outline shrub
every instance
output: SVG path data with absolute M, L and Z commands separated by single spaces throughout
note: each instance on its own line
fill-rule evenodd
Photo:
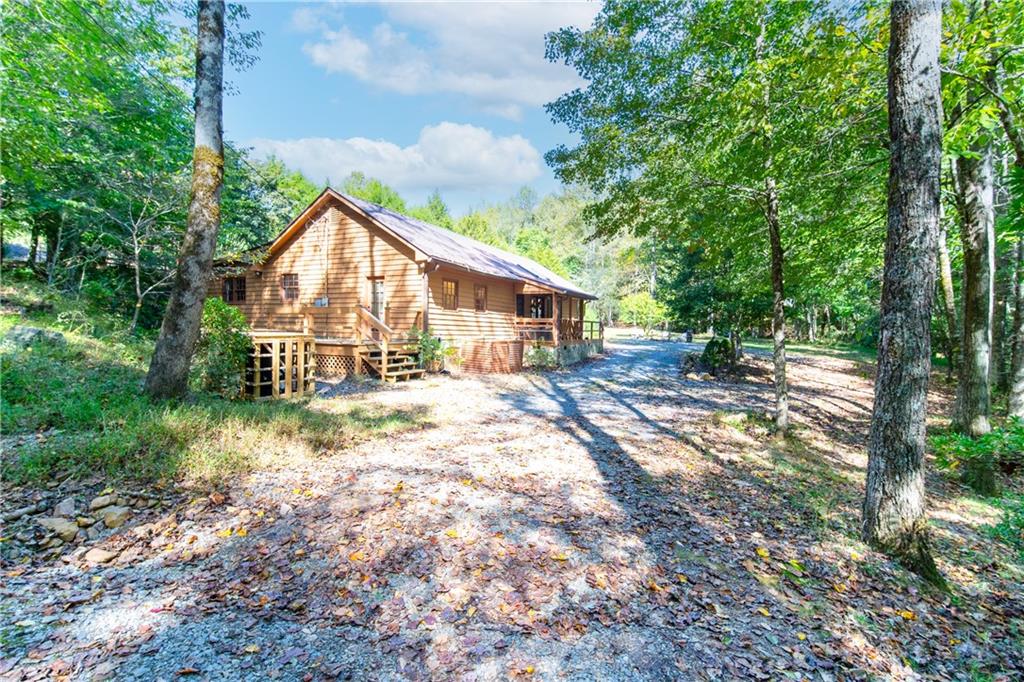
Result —
M 997 504 L 1003 511 L 1003 518 L 997 525 L 988 527 L 990 535 L 1016 549 L 1020 554 L 1022 560 L 1024 560 L 1024 495 L 1013 495 L 1000 500 Z
M 447 343 L 442 339 L 434 334 L 433 330 L 429 328 L 425 331 L 417 327 L 410 328 L 409 336 L 416 341 L 420 365 L 429 370 L 441 367 L 446 359 L 457 362 L 459 358 L 458 348 Z
M 1024 462 L 1024 421 L 1013 417 L 1004 426 L 995 428 L 988 434 L 974 438 L 956 433 L 946 433 L 933 436 L 931 442 L 938 468 L 947 472 L 958 473 L 963 481 L 979 494 L 989 496 L 998 494 L 997 468 L 1008 474 L 1014 473 Z
M 248 335 L 249 328 L 243 314 L 236 308 L 217 298 L 209 298 L 204 305 L 201 331 L 194 362 L 195 373 L 202 388 L 225 397 L 234 398 L 240 394 L 247 359 L 252 343 Z
M 532 367 L 547 368 L 554 368 L 557 364 L 557 358 L 554 349 L 539 344 L 535 344 L 524 350 L 524 364 Z
M 732 365 L 734 357 L 732 344 L 727 337 L 716 336 L 708 341 L 701 356 L 701 363 L 713 374 L 717 373 L 721 368 Z

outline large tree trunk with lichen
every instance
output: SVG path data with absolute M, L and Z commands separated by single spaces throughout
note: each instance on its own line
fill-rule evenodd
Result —
M 985 141 L 976 150 L 978 157 L 963 157 L 957 160 L 955 190 L 960 219 L 964 257 L 962 358 L 952 423 L 953 429 L 970 436 L 978 436 L 990 432 L 990 368 L 992 349 L 995 254 L 992 157 L 990 145 Z
M 941 35 L 941 0 L 894 0 L 891 6 L 888 87 L 890 150 L 887 233 L 880 317 L 880 333 L 875 398 L 868 444 L 869 461 L 863 512 L 862 535 L 864 540 L 935 583 L 945 584 L 930 554 L 925 510 L 924 454 L 927 393 L 930 370 L 930 325 L 936 266 L 936 245 L 939 232 L 942 109 L 938 58 Z
M 201 318 L 220 224 L 220 197 L 223 177 L 222 106 L 225 3 L 221 0 L 200 0 L 198 12 L 198 32 L 196 52 L 195 129 L 192 185 L 186 231 L 180 252 L 173 286 L 145 384 L 145 392 L 153 398 L 179 397 L 187 392 L 190 363 L 199 334 Z

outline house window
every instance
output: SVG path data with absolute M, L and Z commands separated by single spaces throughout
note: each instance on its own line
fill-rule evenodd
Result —
M 442 282 L 442 288 L 443 308 L 449 310 L 454 310 L 458 309 L 458 281 L 445 279 Z
M 225 302 L 232 303 L 244 302 L 246 298 L 246 280 L 244 276 L 239 277 L 226 277 L 223 281 L 222 297 Z
M 283 301 L 297 301 L 299 298 L 299 288 L 298 275 L 295 273 L 289 273 L 281 275 L 281 295 Z
M 474 288 L 474 292 L 475 310 L 478 312 L 485 312 L 487 309 L 487 286 L 477 284 Z

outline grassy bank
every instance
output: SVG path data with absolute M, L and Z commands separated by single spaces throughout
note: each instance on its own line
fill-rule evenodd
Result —
M 28 284 L 4 287 L 5 314 L 0 315 L 0 337 L 17 323 L 62 333 L 67 345 L 38 343 L 26 348 L 3 346 L 0 415 L 4 440 L 2 470 L 3 480 L 16 484 L 66 475 L 81 476 L 94 474 L 147 481 L 176 480 L 212 482 L 262 467 L 277 466 L 335 451 L 365 440 L 415 426 L 423 421 L 423 415 L 399 411 L 382 412 L 348 405 L 339 400 L 309 400 L 301 402 L 260 402 L 230 401 L 199 392 L 182 402 L 152 403 L 140 393 L 153 338 L 128 335 L 122 320 L 80 308 L 76 301 L 58 298 Z

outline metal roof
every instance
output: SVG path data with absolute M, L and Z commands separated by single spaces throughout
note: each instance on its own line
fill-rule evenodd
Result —
M 531 259 L 510 253 L 441 227 L 410 217 L 376 204 L 331 190 L 336 194 L 431 259 L 484 274 L 528 282 L 583 298 L 596 299 L 594 295 L 584 291 L 565 279 Z

